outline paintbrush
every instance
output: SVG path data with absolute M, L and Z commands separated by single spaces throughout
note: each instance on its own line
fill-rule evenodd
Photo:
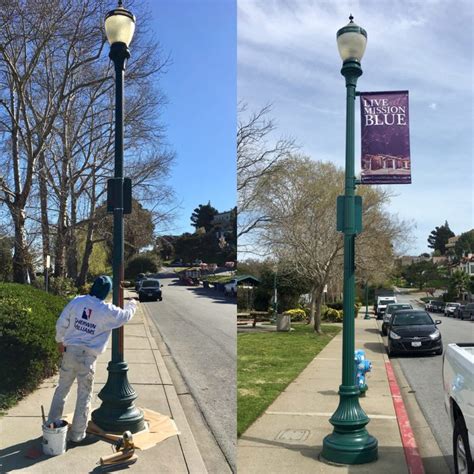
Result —
M 44 409 L 43 405 L 41 405 L 41 410 L 43 423 L 44 427 L 46 424 L 46 420 L 45 416 Z

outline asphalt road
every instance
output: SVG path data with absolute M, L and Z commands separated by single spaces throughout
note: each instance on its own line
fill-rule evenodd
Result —
M 191 287 L 179 285 L 178 280 L 170 275 L 160 277 L 162 285 L 163 302 L 144 302 L 150 314 L 155 321 L 164 340 L 190 391 L 202 412 L 216 440 L 230 464 L 235 468 L 236 434 L 236 299 L 227 297 L 213 289 L 205 289 L 201 287 Z
M 418 403 L 425 417 L 452 472 L 454 472 L 452 453 L 452 430 L 450 421 L 444 406 L 444 395 L 442 375 L 443 356 L 422 355 L 418 356 L 414 355 L 397 357 L 406 378 L 415 394 Z M 446 317 L 440 313 L 430 313 L 433 320 L 439 320 L 443 321 L 438 327 L 441 333 L 444 347 L 449 343 L 462 342 L 474 342 L 474 322 L 467 321 Z M 397 301 L 402 302 L 409 302 L 415 308 L 422 307 L 414 301 L 411 295 L 397 294 Z

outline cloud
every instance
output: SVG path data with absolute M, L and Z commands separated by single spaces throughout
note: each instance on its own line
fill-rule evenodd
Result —
M 347 23 L 349 13 L 353 14 L 356 22 L 368 31 L 368 44 L 362 63 L 364 74 L 359 80 L 358 89 L 362 91 L 410 90 L 410 126 L 413 179 L 413 185 L 397 187 L 398 197 L 394 199 L 394 207 L 403 219 L 416 219 L 420 224 L 416 233 L 417 243 L 413 252 L 426 251 L 426 228 L 431 229 L 448 219 L 454 230 L 461 232 L 472 226 L 472 180 L 466 178 L 472 170 L 473 129 L 472 110 L 473 56 L 472 35 L 469 28 L 473 23 L 473 7 L 470 1 L 429 0 L 423 1 L 400 0 L 396 2 L 375 0 L 330 2 L 321 0 L 238 0 L 238 96 L 249 104 L 248 111 L 255 110 L 267 103 L 273 103 L 273 115 L 279 125 L 278 133 L 293 135 L 302 146 L 302 151 L 316 159 L 327 159 L 344 166 L 345 93 L 344 80 L 340 73 L 341 61 L 337 50 L 336 31 Z M 356 157 L 360 155 L 358 104 L 356 110 Z

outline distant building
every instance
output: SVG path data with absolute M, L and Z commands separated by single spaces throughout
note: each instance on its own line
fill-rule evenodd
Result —
M 231 231 L 232 229 L 232 211 L 229 211 L 225 212 L 216 214 L 213 218 L 212 223 L 214 227 L 219 227 L 221 231 L 225 232 L 226 231 Z
M 474 254 L 468 254 L 467 256 L 462 258 L 461 260 L 458 268 L 469 275 L 470 276 L 474 276 Z
M 403 267 L 408 266 L 414 263 L 417 263 L 430 260 L 430 257 L 420 256 L 403 256 L 398 259 L 398 260 L 401 266 Z

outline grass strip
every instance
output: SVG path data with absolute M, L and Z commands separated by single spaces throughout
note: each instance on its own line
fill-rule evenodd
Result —
M 237 385 L 238 389 L 237 400 L 237 428 L 239 437 L 258 418 L 288 385 L 294 380 L 309 363 L 330 341 L 342 328 L 334 325 L 322 325 L 323 335 L 317 335 L 311 326 L 306 324 L 292 324 L 292 332 L 266 332 L 242 333 L 238 335 L 237 348 L 238 353 L 237 376 Z

